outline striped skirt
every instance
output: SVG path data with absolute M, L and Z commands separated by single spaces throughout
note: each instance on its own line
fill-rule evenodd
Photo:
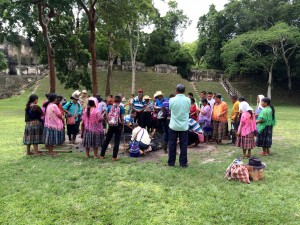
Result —
M 209 121 L 203 121 L 199 122 L 199 124 L 204 133 L 204 136 L 210 136 L 212 135 L 212 131 L 211 122 Z
M 272 145 L 272 140 L 273 126 L 266 126 L 264 130 L 260 133 L 259 133 L 257 137 L 257 141 L 256 145 L 259 147 L 263 147 L 270 148 Z
M 42 144 L 44 143 L 43 138 L 43 124 L 38 120 L 33 120 L 35 121 L 26 122 L 25 130 L 24 133 L 23 142 L 25 145 L 36 144 Z
M 225 123 L 218 121 L 213 121 L 213 133 L 215 140 L 222 140 L 225 135 Z
M 82 143 L 83 147 L 90 148 L 97 148 L 102 146 L 104 138 L 104 134 L 102 133 L 94 132 L 86 130 L 84 130 Z
M 236 146 L 239 147 L 243 148 L 244 149 L 253 149 L 255 146 L 255 136 L 253 132 L 245 136 L 239 136 L 236 141 Z
M 53 146 L 54 145 L 61 145 L 64 141 L 64 130 L 58 130 L 46 127 L 44 127 L 44 133 L 43 138 L 44 136 L 44 141 L 45 145 Z

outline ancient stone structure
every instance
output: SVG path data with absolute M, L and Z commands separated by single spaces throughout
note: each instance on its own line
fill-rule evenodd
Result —
M 0 44 L 0 50 L 4 53 L 8 68 L 6 70 L 2 71 L 1 70 L 2 75 L 36 75 L 40 75 L 40 69 L 38 65 L 38 58 L 36 54 L 32 49 L 31 42 L 27 40 L 22 37 L 19 37 L 22 44 L 18 47 L 6 41 L 3 42 L 5 43 Z
M 209 81 L 218 81 L 218 80 L 222 75 L 224 73 L 223 71 L 215 70 L 191 70 L 190 74 L 189 75 L 189 80 L 192 81 L 202 81 L 200 80 Z
M 32 43 L 24 38 L 19 36 L 21 42 L 20 46 L 16 46 L 6 41 L 0 44 L 0 50 L 4 53 L 7 64 L 7 69 L 0 71 L 0 98 L 6 98 L 19 93 L 23 90 L 32 85 L 38 80 L 42 78 L 48 74 L 47 66 L 38 64 L 38 56 L 34 52 L 32 48 Z
M 123 61 L 122 64 L 122 70 L 128 71 L 132 71 L 132 65 L 131 61 Z M 145 72 L 145 63 L 137 62 L 136 63 L 136 71 L 143 72 Z
M 169 74 L 171 73 L 173 74 L 177 74 L 177 67 L 165 64 L 158 64 L 154 66 L 154 71 L 157 73 L 165 73 Z
M 239 98 L 244 96 L 236 89 L 232 86 L 228 79 L 223 76 L 221 76 L 221 78 L 219 80 L 221 84 L 226 91 L 229 95 L 235 95 Z

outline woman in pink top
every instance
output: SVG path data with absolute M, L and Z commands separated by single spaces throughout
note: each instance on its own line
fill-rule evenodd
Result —
M 236 146 L 242 148 L 243 150 L 243 158 L 247 158 L 251 157 L 251 151 L 255 146 L 255 133 L 257 128 L 256 127 L 255 114 L 253 113 L 253 109 L 251 108 L 247 102 L 241 102 L 239 105 L 239 109 L 242 114 L 241 116 L 240 123 L 237 134 L 238 138 L 236 142 Z M 248 150 L 248 154 L 246 156 L 246 154 L 247 149 Z
M 86 157 L 90 157 L 89 152 L 91 147 L 92 148 L 94 149 L 94 158 L 98 158 L 98 148 L 102 146 L 102 142 L 104 134 L 103 133 L 103 128 L 102 121 L 103 119 L 102 114 L 98 108 L 98 102 L 96 98 L 92 97 L 91 96 L 88 100 L 88 105 L 86 109 L 85 109 L 83 113 L 82 120 L 84 125 L 83 138 L 82 144 L 86 149 Z
M 44 142 L 49 152 L 49 155 L 54 156 L 58 156 L 56 155 L 58 154 L 53 151 L 53 146 L 62 144 L 64 139 L 63 123 L 61 110 L 59 108 L 56 103 L 57 103 L 57 95 L 54 93 L 50 93 L 48 96 L 48 101 L 44 104 L 45 109 L 45 113 L 44 134 Z

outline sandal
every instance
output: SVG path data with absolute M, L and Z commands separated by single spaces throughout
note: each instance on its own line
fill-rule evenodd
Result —
M 269 154 L 265 152 L 260 152 L 259 155 L 264 156 L 268 156 Z

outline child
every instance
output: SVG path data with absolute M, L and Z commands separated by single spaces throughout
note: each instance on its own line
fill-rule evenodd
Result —
M 100 159 L 104 159 L 105 157 L 105 153 L 113 135 L 115 135 L 115 139 L 114 144 L 112 161 L 117 161 L 118 159 L 117 155 L 118 155 L 120 141 L 122 132 L 124 131 L 124 116 L 125 112 L 124 107 L 120 106 L 121 100 L 122 100 L 120 96 L 115 96 L 114 100 L 114 104 L 108 106 L 106 114 L 106 118 L 108 125 L 108 129 L 107 133 L 106 138 L 102 147 L 101 153 L 100 155 Z

